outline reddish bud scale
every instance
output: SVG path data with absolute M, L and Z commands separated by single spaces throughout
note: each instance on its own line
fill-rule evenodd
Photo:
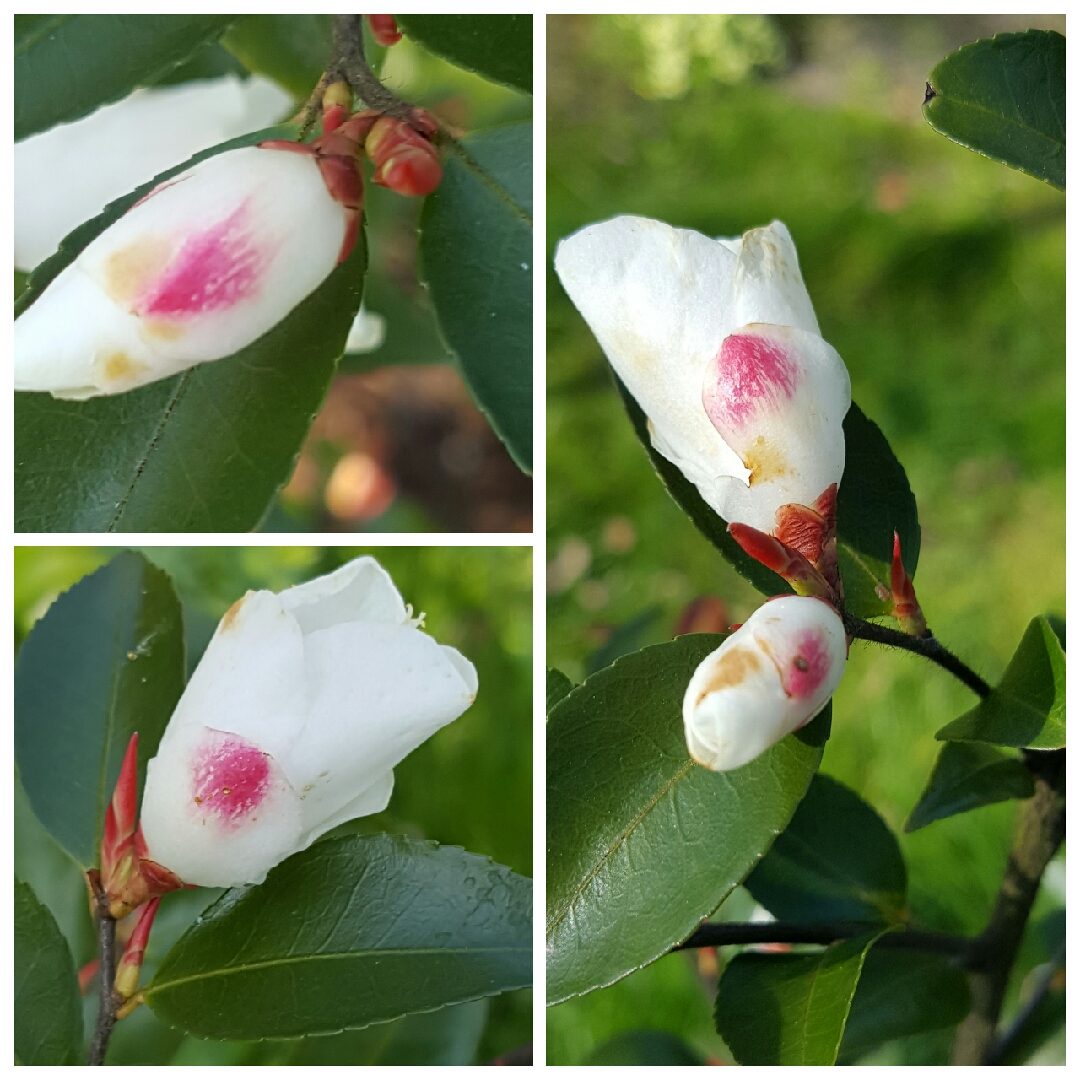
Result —
M 396 21 L 393 15 L 370 15 L 366 16 L 374 38 L 380 46 L 389 47 L 395 44 L 401 39 L 402 35 L 397 26 Z
M 814 596 L 832 602 L 834 598 L 834 590 L 822 575 L 802 553 L 773 536 L 742 523 L 733 523 L 728 526 L 729 533 L 746 553 L 782 577 L 792 586 L 797 594 L 803 596 Z
M 894 531 L 893 559 L 890 574 L 890 581 L 893 604 L 893 614 L 904 633 L 917 637 L 927 636 L 927 624 L 916 597 L 913 584 L 904 567 L 901 556 L 901 547 L 899 535 Z
M 156 897 L 147 903 L 141 914 L 118 965 L 114 984 L 117 994 L 125 1001 L 133 997 L 137 991 L 141 967 L 152 927 L 160 902 L 160 897 Z
M 423 110 L 414 110 L 415 124 L 387 116 L 379 118 L 372 127 L 365 141 L 365 148 L 375 167 L 374 182 L 406 196 L 424 196 L 434 191 L 441 181 L 442 171 L 436 149 L 416 125 L 423 125 L 426 131 L 432 129 L 434 122 Z

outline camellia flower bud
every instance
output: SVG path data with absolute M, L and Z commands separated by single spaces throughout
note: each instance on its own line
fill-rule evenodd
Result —
M 373 558 L 363 556 L 327 576 L 280 593 L 250 592 L 226 613 L 175 710 L 147 774 L 140 822 L 151 857 L 190 884 L 224 887 L 261 881 L 272 867 L 342 822 L 384 810 L 391 796 L 394 766 L 428 737 L 463 713 L 475 698 L 478 678 L 470 661 L 420 631 L 389 576 Z
M 784 506 L 813 506 L 842 476 L 844 465 L 843 419 L 850 405 L 850 381 L 842 359 L 821 337 L 789 232 L 781 222 L 749 231 L 741 239 L 719 240 L 644 218 L 625 216 L 587 227 L 559 243 L 554 264 L 565 289 L 593 331 L 616 372 L 648 417 L 653 446 L 695 484 L 705 501 L 725 519 L 773 534 Z
M 829 603 L 813 597 L 784 596 L 769 600 L 718 648 L 701 662 L 689 683 L 683 700 L 683 716 L 688 749 L 693 760 L 714 771 L 727 771 L 745 765 L 818 714 L 838 686 L 846 664 L 847 643 L 842 619 Z
M 402 35 L 397 26 L 396 21 L 393 15 L 366 15 L 374 39 L 381 46 L 388 47 L 394 45 L 401 39 Z
M 351 250 L 358 234 L 362 191 L 358 144 L 335 131 L 310 144 L 276 142 L 221 153 L 162 183 L 90 243 L 15 322 L 14 388 L 76 399 L 123 392 L 204 362 L 232 355 L 266 333 L 321 284 Z
M 388 116 L 382 116 L 373 125 L 365 143 L 365 148 L 375 167 L 372 181 L 405 196 L 423 196 L 435 191 L 442 179 L 442 170 L 436 149 L 426 136 L 413 124 Z M 426 122 L 431 116 L 420 110 L 413 110 Z M 431 121 L 428 132 L 433 135 L 438 126 Z

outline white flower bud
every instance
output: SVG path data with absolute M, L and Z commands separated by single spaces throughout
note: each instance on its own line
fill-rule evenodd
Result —
M 81 399 L 133 389 L 201 363 L 229 356 L 261 337 L 322 283 L 336 266 L 353 212 L 332 197 L 314 155 L 252 146 L 215 155 L 161 185 L 92 241 L 15 322 L 14 372 L 16 390 L 47 391 L 60 398 Z
M 198 80 L 173 86 L 138 89 L 125 98 L 76 121 L 58 125 L 15 144 L 13 167 L 15 196 L 14 239 L 15 269 L 29 271 L 50 255 L 67 233 L 102 211 L 107 204 L 202 151 L 235 137 L 267 127 L 289 114 L 293 100 L 277 83 L 256 74 L 244 79 L 229 75 L 218 79 Z
M 821 337 L 789 232 L 779 221 L 734 240 L 717 240 L 648 219 L 625 216 L 585 228 L 558 244 L 554 263 L 563 286 L 591 328 L 615 370 L 648 417 L 654 448 L 678 467 L 722 518 L 772 533 L 778 507 L 790 503 L 812 506 L 829 486 L 840 481 L 844 465 L 843 419 L 850 405 L 850 379 L 841 358 Z
M 845 631 L 839 615 L 828 603 L 813 597 L 786 596 L 769 600 L 700 664 L 689 682 L 683 701 L 683 716 L 688 749 L 693 760 L 714 771 L 727 771 L 745 765 L 818 714 L 834 692 L 844 672 L 847 650 Z
M 261 881 L 272 867 L 342 822 L 384 810 L 391 796 L 394 766 L 430 736 L 464 712 L 476 697 L 477 679 L 473 665 L 458 652 L 421 632 L 388 575 L 374 559 L 364 556 L 323 578 L 281 592 L 250 592 L 226 614 L 184 692 L 148 769 L 140 820 L 150 857 L 190 884 L 228 886 Z

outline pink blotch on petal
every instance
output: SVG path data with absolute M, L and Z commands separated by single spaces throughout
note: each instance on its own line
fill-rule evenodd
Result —
M 801 633 L 793 644 L 794 648 L 781 673 L 783 688 L 790 698 L 810 698 L 816 693 L 829 674 L 831 662 L 827 636 L 822 630 L 808 630 Z
M 727 429 L 740 428 L 764 405 L 770 405 L 793 395 L 798 373 L 782 344 L 753 333 L 735 333 L 725 339 L 717 355 L 707 369 L 703 391 L 703 403 L 710 420 L 721 434 Z
M 161 275 L 140 298 L 136 310 L 137 315 L 164 318 L 181 318 L 232 307 L 257 292 L 261 272 L 273 253 L 256 244 L 245 204 L 227 217 L 205 230 L 189 236 Z
M 192 769 L 192 789 L 194 802 L 205 812 L 214 813 L 224 824 L 237 825 L 260 805 L 269 788 L 270 766 L 266 755 L 254 745 L 235 735 L 208 731 L 208 736 L 195 756 Z

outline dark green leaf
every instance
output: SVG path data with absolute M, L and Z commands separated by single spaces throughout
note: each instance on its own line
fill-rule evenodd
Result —
M 574 688 L 575 684 L 565 675 L 560 670 L 549 668 L 547 672 L 546 695 L 546 710 L 549 714 L 553 707 Z
M 739 884 L 789 820 L 816 769 L 829 726 L 829 707 L 812 723 L 740 769 L 717 774 L 693 763 L 686 749 L 681 710 L 685 689 L 697 665 L 724 640 L 718 635 L 688 635 L 622 658 L 574 689 L 554 707 L 548 722 L 547 817 L 548 855 L 547 984 L 550 1003 L 609 984 L 658 957 L 687 936 Z
M 245 1039 L 286 1038 L 340 1031 L 493 994 L 531 984 L 531 882 L 479 855 L 402 838 L 377 835 L 344 837 L 319 843 L 272 870 L 263 885 L 228 891 L 179 942 L 162 963 L 146 991 L 146 1001 L 162 1019 L 202 1037 Z
M 1016 747 L 1039 749 L 1058 749 L 1065 746 L 1065 652 L 1053 627 L 1045 616 L 1037 616 L 1030 624 L 999 685 L 975 707 L 937 732 L 938 740 L 976 741 Z
M 876 584 L 888 581 L 894 530 L 900 533 L 904 565 L 914 575 L 919 553 L 921 536 L 916 505 L 904 471 L 879 428 L 853 402 L 844 421 L 846 448 L 845 472 L 838 494 L 838 547 L 848 610 L 864 619 L 888 613 L 891 606 L 882 601 L 875 591 Z M 633 427 L 669 493 L 704 535 L 745 579 L 766 595 L 773 596 L 793 591 L 781 578 L 746 554 L 727 532 L 727 524 L 706 502 L 675 465 L 654 450 L 647 429 L 647 418 L 620 380 L 612 373 Z
M 531 93 L 532 89 L 533 17 L 529 14 L 491 15 L 425 15 L 412 14 L 395 16 L 402 31 L 430 51 L 467 70 Z
M 262 74 L 276 81 L 299 100 L 306 99 L 318 82 L 330 59 L 332 32 L 332 16 L 323 14 L 246 14 L 238 17 L 222 38 L 222 44 L 251 71 Z
M 332 1036 L 306 1038 L 297 1042 L 283 1064 L 332 1066 L 381 1065 L 472 1065 L 488 1012 L 488 1001 L 477 1000 L 443 1008 L 432 1012 L 409 1015 L 398 1020 Z
M 19 653 L 15 677 L 15 756 L 24 788 L 39 820 L 82 867 L 97 866 L 104 816 L 131 733 L 139 732 L 140 782 L 184 687 L 184 653 L 181 608 L 168 576 L 134 552 L 124 552 L 60 596 L 32 630 Z
M 589 1055 L 584 1064 L 594 1066 L 637 1066 L 658 1065 L 681 1066 L 699 1066 L 707 1064 L 702 1055 L 682 1039 L 665 1031 L 635 1030 L 621 1033 L 598 1046 Z
M 904 920 L 907 870 L 896 838 L 876 811 L 851 790 L 831 777 L 817 774 L 789 824 L 745 882 L 746 889 L 778 920 L 788 922 L 840 921 L 847 922 L 894 923 Z
M 346 262 L 268 333 L 238 353 L 128 393 L 77 402 L 57 400 L 47 394 L 18 393 L 15 398 L 16 526 L 20 531 L 234 531 L 254 529 L 279 486 L 286 481 L 314 415 L 322 403 L 359 303 L 367 253 L 362 240 Z M 290 137 L 296 129 L 281 127 L 238 138 L 201 154 L 109 205 L 103 213 L 66 237 L 57 253 L 38 267 L 16 307 L 16 316 L 39 296 L 46 286 L 93 239 L 156 184 L 213 154 L 273 137 Z
M 1026 172 L 1065 191 L 1066 163 L 1065 136 L 1066 39 L 1056 32 L 1032 29 L 1019 33 L 1002 34 L 963 46 L 940 62 L 930 75 L 923 113 L 929 124 L 948 138 L 990 158 Z
M 233 15 L 20 15 L 15 17 L 14 65 L 15 93 L 15 139 L 19 140 L 63 122 L 76 120 L 105 104 L 120 99 L 137 87 L 153 84 L 207 43 L 219 37 L 232 19 Z
M 14 1051 L 17 1065 L 74 1065 L 82 1043 L 82 1003 L 73 960 L 67 943 L 49 910 L 39 901 L 30 887 L 16 879 L 14 885 Z
M 982 743 L 947 742 L 942 748 L 926 788 L 904 826 L 904 832 L 912 832 L 935 821 L 993 803 L 1015 798 L 1022 799 L 1031 797 L 1034 792 L 1034 781 L 1031 773 L 1018 758 L 1011 757 Z
M 921 548 L 921 533 L 916 503 L 904 470 L 879 427 L 853 402 L 844 420 L 846 458 L 844 476 L 839 487 L 837 512 L 839 557 L 845 588 L 845 603 L 850 611 L 862 618 L 885 614 L 891 610 L 891 603 L 883 602 L 874 590 L 877 583 L 888 584 L 895 530 L 900 535 L 903 563 L 910 576 L 914 577 Z
M 423 267 L 445 340 L 458 356 L 466 383 L 520 468 L 532 470 L 532 125 L 527 123 L 491 130 L 449 145 L 443 157 L 444 177 L 437 191 L 426 199 L 421 221 L 420 249 Z
M 719 984 L 716 1011 L 717 1029 L 741 1065 L 831 1065 L 835 1063 L 866 954 L 881 931 L 835 943 L 819 953 L 776 955 L 743 952 L 726 967 Z
M 968 980 L 964 970 L 942 956 L 905 949 L 890 949 L 880 947 L 872 949 L 866 957 L 845 1028 L 840 1053 L 847 1060 L 887 1041 L 950 1026 L 960 1022 L 968 1012 L 969 1004 Z

